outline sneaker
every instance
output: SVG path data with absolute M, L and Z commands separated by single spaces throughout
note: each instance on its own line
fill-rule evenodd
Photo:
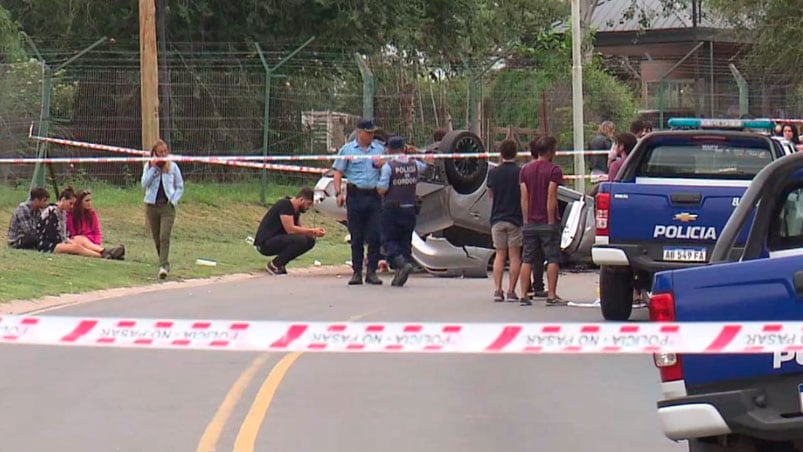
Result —
M 516 302 L 520 301 L 520 299 L 515 292 L 508 292 L 506 296 L 507 301 L 510 302 Z
M 548 293 L 544 290 L 538 290 L 533 292 L 532 292 L 528 295 L 530 295 L 534 298 L 546 298 L 548 297 Z
M 158 277 L 161 281 L 162 280 L 166 279 L 169 273 L 169 269 L 164 266 L 161 266 L 158 273 Z
M 272 275 L 283 275 L 287 274 L 286 268 L 283 266 L 277 266 L 271 261 L 266 264 L 266 271 Z
M 532 299 L 528 297 L 523 297 L 518 301 L 520 302 L 520 306 L 532 306 L 533 304 Z
M 546 306 L 567 306 L 569 302 L 565 300 L 558 296 L 554 297 L 556 298 L 547 298 L 546 302 Z
M 632 305 L 633 310 L 634 309 L 640 309 L 648 307 L 648 302 L 646 301 L 642 298 L 638 298 L 636 299 L 635 299 Z
M 368 272 L 365 279 L 365 282 L 372 285 L 382 285 L 382 280 L 377 276 L 376 272 Z
M 118 260 L 124 260 L 125 253 L 125 249 L 124 245 L 121 244 L 116 247 L 115 247 L 110 250 L 108 250 L 108 253 L 111 259 Z
M 504 294 L 502 290 L 496 290 L 494 293 L 493 301 L 496 302 L 501 302 L 505 301 L 505 299 Z
M 348 285 L 362 285 L 363 283 L 362 276 L 360 272 L 354 272 L 351 278 L 348 283 Z

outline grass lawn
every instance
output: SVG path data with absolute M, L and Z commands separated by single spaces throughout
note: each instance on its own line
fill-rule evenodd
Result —
M 0 302 L 101 289 L 141 285 L 157 282 L 158 258 L 144 215 L 143 190 L 138 187 L 125 189 L 101 185 L 92 185 L 94 207 L 98 212 L 103 232 L 104 245 L 113 246 L 122 242 L 126 248 L 125 261 L 118 261 L 14 250 L 7 247 L 7 226 L 0 228 Z M 227 184 L 198 184 L 187 182 L 185 194 L 179 204 L 171 242 L 171 280 L 196 278 L 235 273 L 263 271 L 267 260 L 245 241 L 248 236 L 254 236 L 258 225 L 267 209 L 259 203 L 259 185 L 255 183 Z M 349 246 L 342 241 L 346 231 L 345 227 L 319 214 L 311 212 L 301 216 L 302 225 L 324 227 L 327 233 L 310 252 L 290 264 L 289 268 L 311 266 L 316 259 L 324 265 L 343 264 L 350 256 Z M 0 221 L 9 221 L 14 208 L 28 197 L 27 188 L 0 187 Z M 267 199 L 270 203 L 283 196 L 296 194 L 297 187 L 269 186 Z M 200 266 L 194 262 L 201 257 L 218 262 L 216 267 Z M 78 190 L 86 187 L 74 186 Z

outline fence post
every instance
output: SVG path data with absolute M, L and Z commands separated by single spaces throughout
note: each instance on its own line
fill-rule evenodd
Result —
M 363 80 L 363 112 L 362 114 L 363 118 L 367 118 L 374 119 L 375 76 L 358 52 L 354 54 Z
M 269 137 L 270 105 L 271 84 L 274 72 L 299 52 L 313 41 L 316 37 L 311 37 L 304 43 L 298 47 L 282 59 L 273 67 L 269 67 L 266 59 L 260 45 L 256 41 L 255 46 L 258 53 L 265 72 L 264 110 L 263 125 L 263 138 L 262 155 L 266 158 L 268 153 Z M 260 195 L 260 202 L 266 205 L 267 172 L 267 168 L 263 167 L 262 173 Z
M 468 129 L 472 132 L 479 135 L 480 131 L 478 125 L 478 114 L 477 107 L 479 95 L 478 96 L 482 75 L 483 73 L 476 76 L 472 75 L 469 80 L 468 95 Z
M 658 99 L 659 119 L 659 124 L 656 125 L 656 128 L 661 129 L 665 128 L 664 125 L 664 111 L 666 107 L 666 81 L 663 77 L 659 83 Z
M 27 34 L 23 34 L 34 52 L 42 63 L 43 69 L 43 81 L 42 104 L 40 114 L 38 132 L 39 136 L 47 136 L 49 132 L 49 128 L 51 117 L 52 79 L 53 75 L 96 47 L 106 42 L 108 38 L 104 37 L 95 42 L 56 67 L 51 69 L 41 54 L 36 46 Z M 44 187 L 45 183 L 45 175 L 41 164 L 36 162 L 30 188 L 39 187 Z M 41 142 L 37 142 L 37 158 L 39 159 L 47 157 L 47 143 Z M 55 197 L 59 193 L 54 193 Z
M 739 103 L 740 117 L 744 117 L 748 115 L 749 107 L 749 88 L 748 83 L 734 64 L 730 62 L 729 68 L 736 81 L 739 91 Z
M 52 72 L 46 63 L 42 61 L 43 70 L 42 93 L 42 101 L 38 129 L 38 135 L 46 137 L 49 133 L 50 114 L 52 83 Z M 45 175 L 42 163 L 36 162 L 30 188 L 39 187 L 44 187 L 45 183 Z M 47 142 L 38 141 L 36 146 L 37 148 L 36 152 L 37 158 L 43 158 L 47 156 Z M 53 193 L 54 198 L 58 196 L 58 193 Z

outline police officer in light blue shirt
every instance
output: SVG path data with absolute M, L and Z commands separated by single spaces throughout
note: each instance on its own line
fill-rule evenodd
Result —
M 386 146 L 389 154 L 393 154 L 393 158 L 382 166 L 378 188 L 379 193 L 383 195 L 382 226 L 382 242 L 387 256 L 396 272 L 391 285 L 400 287 L 405 284 L 412 269 L 412 236 L 416 223 L 416 188 L 419 178 L 419 174 L 425 170 L 427 166 L 422 162 L 411 158 L 406 154 L 407 150 L 403 137 L 395 136 L 389 139 Z
M 334 162 L 334 185 L 337 191 L 337 203 L 339 207 L 346 203 L 348 228 L 351 238 L 351 246 L 353 275 L 348 284 L 353 285 L 363 284 L 362 273 L 364 258 L 364 247 L 367 242 L 368 247 L 366 283 L 376 285 L 383 284 L 376 273 L 378 267 L 380 251 L 380 224 L 381 200 L 377 189 L 384 150 L 383 146 L 374 140 L 374 132 L 378 129 L 371 119 L 360 119 L 357 124 L 356 139 L 345 144 L 339 151 L 339 156 L 372 156 L 372 158 L 346 159 L 339 159 Z M 344 175 L 348 181 L 346 193 L 341 192 L 342 180 Z

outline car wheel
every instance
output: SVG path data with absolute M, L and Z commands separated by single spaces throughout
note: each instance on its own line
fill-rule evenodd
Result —
M 488 159 L 472 158 L 445 159 L 444 166 L 448 181 L 459 194 L 470 194 L 480 188 L 484 182 L 488 171 Z M 484 153 L 485 149 L 479 137 L 470 131 L 454 131 L 446 134 L 439 146 L 439 153 Z
M 689 439 L 689 452 L 792 452 L 801 450 L 790 442 L 773 442 L 732 435 L 724 437 L 705 438 Z
M 602 314 L 605 320 L 620 321 L 628 320 L 632 312 L 634 283 L 632 270 L 627 267 L 617 267 L 603 266 L 600 271 L 599 284 L 600 282 L 600 302 Z

